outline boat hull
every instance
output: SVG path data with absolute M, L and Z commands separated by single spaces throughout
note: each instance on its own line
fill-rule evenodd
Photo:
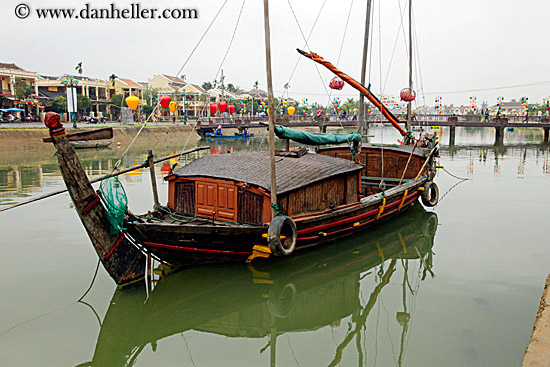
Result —
M 128 234 L 145 249 L 162 261 L 175 266 L 184 266 L 224 262 L 243 261 L 253 254 L 254 245 L 267 245 L 267 225 L 244 225 L 221 223 L 195 222 L 183 224 L 179 223 L 127 223 Z M 305 216 L 294 217 L 297 229 L 297 239 L 296 250 L 312 247 L 353 235 L 378 224 L 403 212 L 417 201 L 420 195 L 419 188 L 423 186 L 427 178 L 415 182 L 411 181 L 382 193 L 363 198 L 361 202 L 336 210 L 329 210 Z

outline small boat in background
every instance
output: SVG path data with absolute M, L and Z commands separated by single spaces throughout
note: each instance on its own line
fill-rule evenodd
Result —
M 71 141 L 70 143 L 73 148 L 78 149 L 91 149 L 106 148 L 114 142 L 112 141 Z
M 205 133 L 205 137 L 207 138 L 224 139 L 243 139 L 249 138 L 254 136 L 254 134 L 244 135 L 245 134 L 236 133 L 233 135 L 223 135 L 212 133 Z

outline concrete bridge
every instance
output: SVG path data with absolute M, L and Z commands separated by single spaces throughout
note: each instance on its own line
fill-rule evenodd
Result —
M 495 129 L 495 143 L 503 142 L 505 128 L 532 128 L 543 129 L 544 133 L 543 141 L 548 143 L 550 136 L 550 120 L 544 116 L 539 123 L 537 116 L 530 116 L 527 122 L 524 116 L 504 117 L 497 119 L 492 116 L 488 121 L 484 121 L 480 115 L 419 115 L 413 121 L 413 127 L 450 127 L 449 145 L 454 145 L 456 127 L 479 127 Z M 332 115 L 314 118 L 299 116 L 290 116 L 276 117 L 275 123 L 282 126 L 299 128 L 300 127 L 318 127 L 321 132 L 326 132 L 328 127 L 355 128 L 358 122 L 355 116 L 344 118 Z M 202 136 L 207 132 L 213 132 L 218 125 L 222 125 L 222 128 L 236 128 L 240 130 L 259 128 L 264 128 L 268 123 L 267 117 L 263 118 L 255 117 L 241 117 L 229 118 L 215 117 L 200 120 L 197 124 L 197 132 Z M 373 123 L 390 123 L 383 118 L 369 118 L 366 122 L 367 127 Z

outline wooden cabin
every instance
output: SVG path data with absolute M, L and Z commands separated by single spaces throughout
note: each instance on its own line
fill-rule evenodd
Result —
M 186 165 L 165 178 L 169 183 L 169 193 L 168 204 L 174 212 L 186 215 L 207 217 L 230 222 L 252 224 L 267 224 L 271 221 L 269 152 L 239 152 L 233 153 L 207 156 L 196 160 Z M 309 153 L 299 157 L 276 157 L 277 196 L 280 213 L 293 217 L 335 209 L 345 205 L 356 203 L 360 200 L 361 188 L 361 174 L 362 166 L 351 161 L 318 154 Z
M 390 146 L 382 148 L 378 146 L 364 145 L 360 153 L 355 156 L 355 161 L 363 166 L 361 173 L 363 184 L 363 189 L 362 193 L 365 197 L 380 192 L 379 185 L 383 178 L 387 188 L 396 186 L 403 178 L 402 182 L 406 182 L 416 177 L 420 170 L 429 151 L 423 148 L 417 148 L 413 151 L 413 146 Z M 352 159 L 349 149 L 340 147 L 336 148 L 319 149 L 317 153 L 344 159 Z

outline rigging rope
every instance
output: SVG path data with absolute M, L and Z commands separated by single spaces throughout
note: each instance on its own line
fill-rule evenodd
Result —
M 346 35 L 350 17 L 352 8 L 353 6 L 353 0 L 351 0 L 347 18 L 343 34 L 341 43 L 337 60 L 336 65 L 338 67 L 341 56 L 342 51 L 345 40 Z M 331 98 L 333 90 L 331 89 L 329 94 L 328 99 L 327 105 L 330 106 L 331 101 Z M 343 129 L 344 127 L 341 120 L 339 118 L 338 121 L 340 123 L 340 127 Z M 336 113 L 337 115 L 337 110 Z
M 242 13 L 246 0 L 243 0 L 239 13 L 231 39 L 229 45 L 223 58 L 216 74 L 214 80 L 216 80 L 218 76 L 228 54 L 231 47 L 238 27 Z
M 110 172 L 112 173 L 118 169 L 118 167 L 122 161 L 123 158 L 127 153 L 136 140 L 147 124 L 148 122 L 157 110 L 160 103 L 160 101 L 158 101 L 156 105 L 153 109 L 151 113 L 141 127 L 135 136 L 132 141 L 115 164 L 112 171 Z
M 196 50 L 206 35 L 226 4 L 227 4 L 228 0 L 225 0 L 224 2 L 207 28 L 193 49 L 184 63 L 181 67 L 176 75 L 180 75 L 182 71 Z
M 307 45 L 307 42 L 311 36 L 316 26 L 318 20 L 322 11 L 327 0 L 324 0 L 320 8 L 316 18 L 308 36 L 306 43 L 304 46 L 304 49 Z M 302 58 L 300 54 L 297 59 L 297 61 L 289 78 L 287 84 L 289 84 L 292 79 L 295 72 L 299 63 Z
M 383 87 L 383 90 L 385 90 L 390 73 L 392 64 L 397 46 L 398 41 L 400 34 L 401 31 L 403 31 L 403 36 L 405 37 L 403 22 L 404 12 L 405 8 L 401 9 L 401 4 L 399 0 L 398 0 L 399 6 L 400 20 L 400 24 L 396 35 L 394 44 L 387 71 L 386 76 Z M 408 52 L 408 48 L 406 38 L 405 40 L 405 47 Z
M 302 36 L 305 42 L 306 48 L 311 54 L 311 50 L 308 43 L 308 40 L 306 39 L 299 22 L 292 6 L 290 2 L 290 0 L 287 0 L 292 13 L 295 20 Z M 327 95 L 329 95 L 329 93 L 327 89 L 325 84 L 326 84 L 322 77 L 319 69 L 316 63 L 314 63 L 314 65 L 316 69 L 324 89 Z

